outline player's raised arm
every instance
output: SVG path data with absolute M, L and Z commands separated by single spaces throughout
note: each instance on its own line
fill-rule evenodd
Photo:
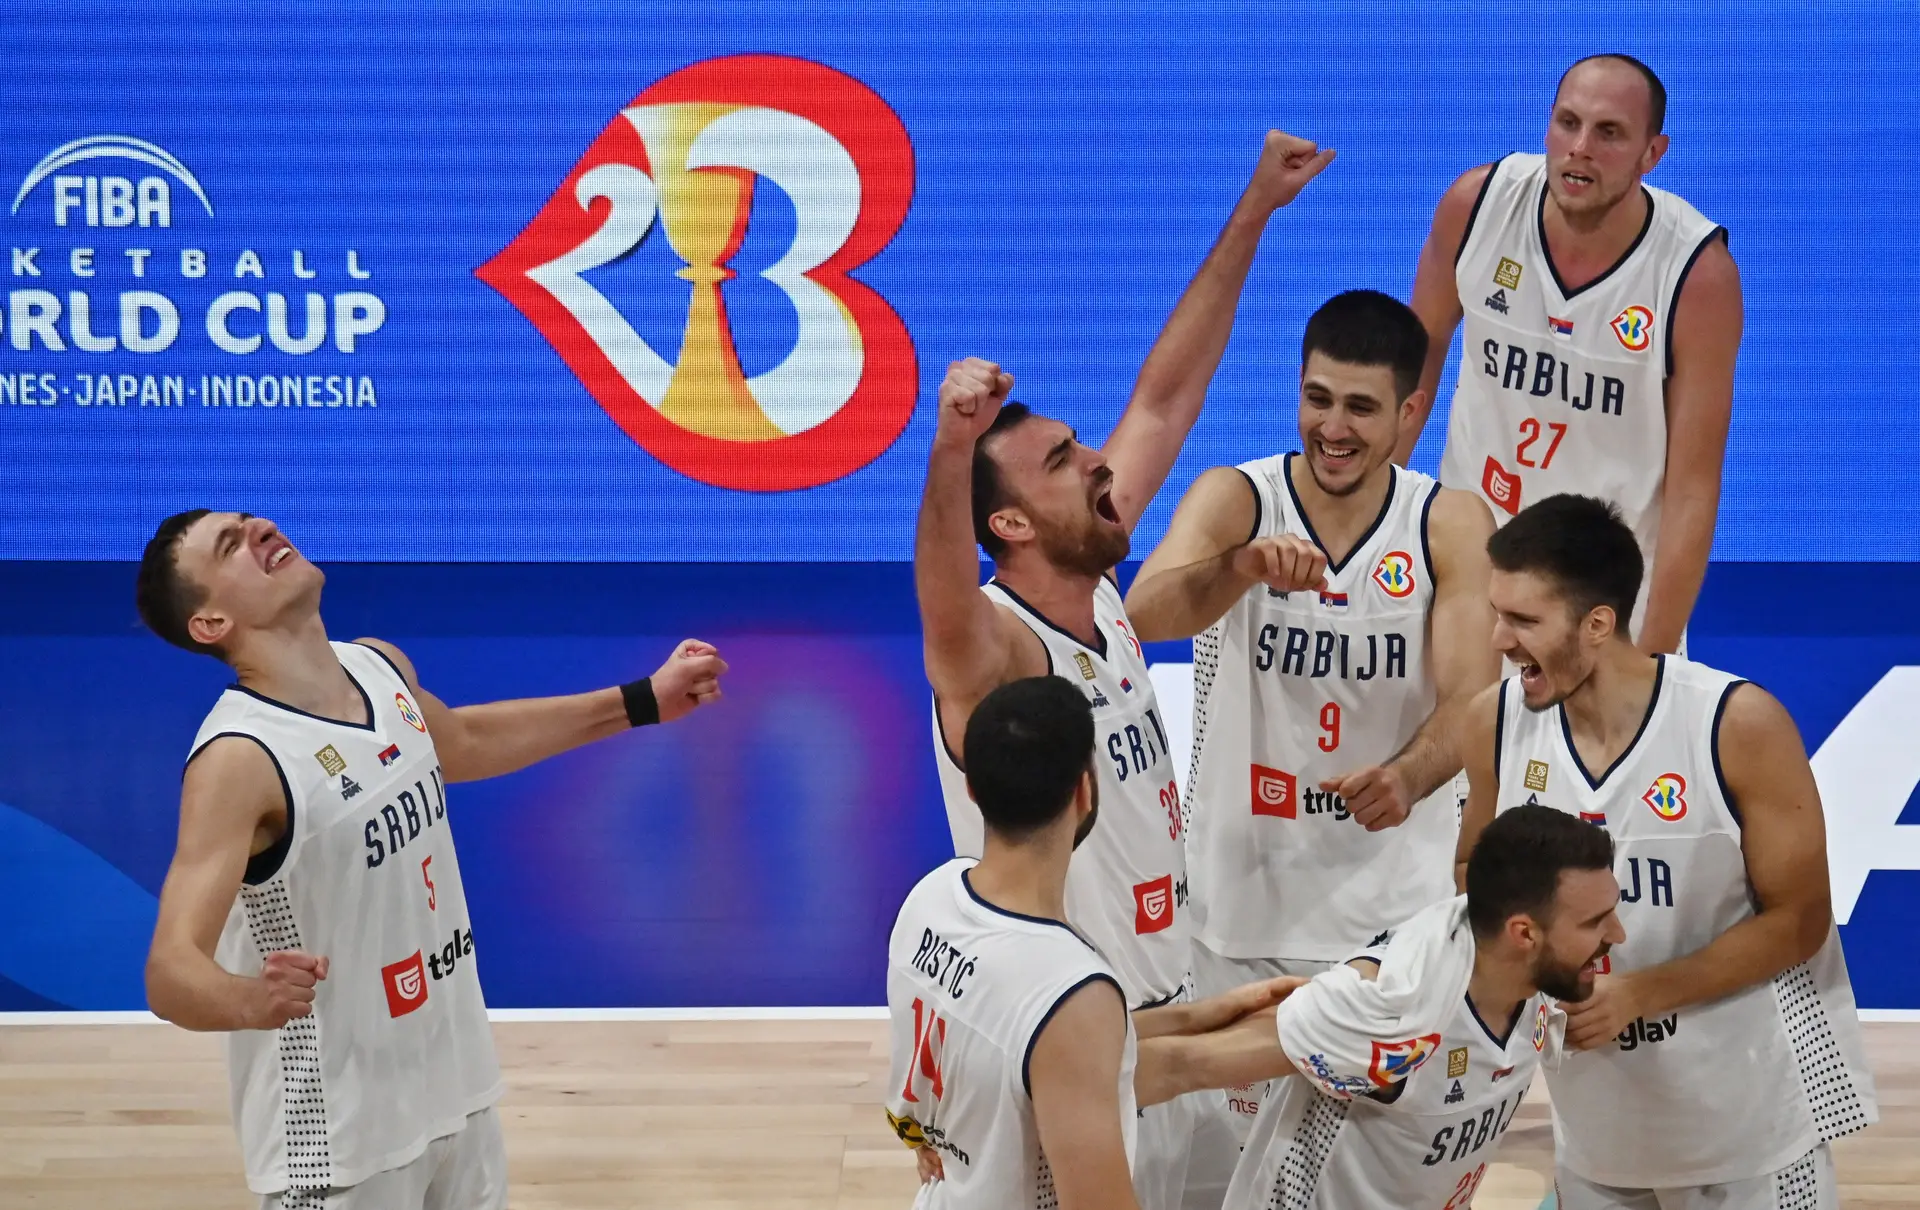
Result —
M 1406 466 L 1432 410 L 1453 337 L 1463 315 L 1455 274 L 1458 257 L 1473 211 L 1493 166 L 1484 164 L 1465 173 L 1441 196 L 1428 235 L 1420 252 L 1410 304 L 1429 334 L 1427 357 L 1419 383 L 1420 405 L 1403 427 L 1393 460 Z
M 1462 814 L 1455 858 L 1456 890 L 1464 894 L 1467 862 L 1480 834 L 1493 819 L 1497 810 L 1498 778 L 1497 738 L 1500 724 L 1501 684 L 1497 681 L 1475 694 L 1459 718 L 1459 754 L 1469 781 L 1469 792 Z
M 972 510 L 975 450 L 1006 402 L 1014 380 L 996 364 L 976 357 L 952 363 L 939 392 L 938 418 L 916 530 L 915 582 L 922 623 L 926 672 L 939 700 L 964 712 L 994 688 L 1018 676 L 1045 671 L 1030 633 L 979 590 L 979 557 Z
M 1645 615 L 1641 623 L 1637 646 L 1649 653 L 1675 652 L 1700 591 L 1711 549 L 1722 482 L 1724 458 L 1731 417 L 1735 364 L 1742 334 L 1743 304 L 1739 273 L 1723 238 L 1713 238 L 1700 253 L 1679 295 L 1674 320 L 1671 373 L 1665 385 L 1667 436 L 1664 489 Z
M 377 639 L 360 639 L 389 659 L 418 699 L 448 783 L 471 781 L 503 775 L 637 726 L 674 721 L 722 695 L 718 678 L 729 669 L 715 647 L 697 640 L 684 640 L 650 678 L 580 694 L 509 700 L 452 708 L 422 687 L 413 665 L 397 647 Z
M 1718 731 L 1716 761 L 1741 822 L 1741 846 L 1757 914 L 1731 927 L 1696 952 L 1655 966 L 1600 978 L 1592 999 L 1569 1007 L 1567 1042 L 1577 1049 L 1609 1044 L 1635 1017 L 1662 1017 L 1692 1005 L 1718 1000 L 1749 986 L 1764 983 L 1816 954 L 1831 932 L 1832 916 L 1823 813 L 1817 788 L 1799 732 L 1783 705 L 1756 685 L 1741 684 L 1731 690 Z
M 1274 211 L 1288 204 L 1334 157 L 1334 151 L 1277 130 L 1268 132 L 1256 170 L 1218 239 L 1187 288 L 1142 367 L 1126 410 L 1102 451 L 1114 475 L 1113 505 L 1130 532 L 1166 479 L 1198 414 L 1231 332 L 1238 301 L 1267 221 Z
M 1233 467 L 1215 467 L 1201 474 L 1176 509 L 1166 536 L 1145 562 L 1126 598 L 1126 610 L 1143 642 L 1196 636 L 1217 621 L 1249 587 L 1262 581 L 1279 592 L 1325 587 L 1326 556 L 1314 543 L 1293 535 L 1257 539 L 1258 502 L 1248 475 Z
M 197 1031 L 271 1030 L 312 1011 L 316 983 L 327 976 L 327 958 L 293 950 L 268 955 L 259 977 L 245 977 L 223 970 L 214 959 L 216 945 L 254 855 L 267 851 L 291 823 L 283 784 L 274 762 L 261 745 L 244 736 L 232 735 L 213 739 L 190 760 L 183 781 L 178 843 L 161 892 L 156 926 L 146 969 L 147 996 L 152 1012 L 182 1028 Z
M 1429 621 L 1436 703 L 1431 713 L 1401 750 L 1382 766 L 1362 770 L 1321 786 L 1344 796 L 1355 821 L 1372 831 L 1404 822 L 1413 807 L 1460 771 L 1464 760 L 1459 746 L 1463 717 L 1479 694 L 1498 679 L 1500 657 L 1490 641 L 1491 615 L 1487 592 L 1491 568 L 1485 545 L 1494 528 L 1487 505 L 1470 493 L 1443 488 L 1433 503 L 1428 522 L 1428 544 L 1434 567 L 1435 594 Z
M 1139 1210 L 1122 1130 L 1119 1083 L 1126 1028 L 1126 1009 L 1117 986 L 1105 979 L 1091 981 L 1063 1001 L 1032 1042 L 1027 1074 L 1036 1131 L 1052 1174 L 1060 1210 Z

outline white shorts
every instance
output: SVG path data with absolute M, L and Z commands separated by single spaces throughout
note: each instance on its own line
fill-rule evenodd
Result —
M 1823 1143 L 1797 1161 L 1776 1172 L 1752 1179 L 1706 1186 L 1647 1189 L 1622 1188 L 1593 1184 L 1562 1168 L 1555 1174 L 1559 1210 L 1838 1210 L 1837 1183 L 1829 1144 Z
M 496 1110 L 491 1107 L 470 1115 L 460 1131 L 431 1141 L 422 1156 L 401 1167 L 380 1172 L 353 1186 L 327 1189 L 291 1189 L 263 1197 L 261 1210 L 505 1210 L 507 1203 L 507 1177 L 504 1147 Z
M 1196 1105 L 1191 1152 L 1186 1169 L 1185 1191 L 1181 1201 L 1183 1210 L 1219 1210 L 1238 1159 L 1266 1091 L 1266 1085 L 1191 1093 Z M 1191 961 L 1196 997 L 1217 995 L 1252 982 L 1280 976 L 1311 977 L 1333 966 L 1331 962 L 1300 959 L 1236 959 L 1218 955 L 1195 939 Z

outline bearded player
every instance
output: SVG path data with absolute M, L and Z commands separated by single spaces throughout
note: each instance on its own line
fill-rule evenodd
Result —
M 1549 806 L 1605 829 L 1613 838 L 1626 940 L 1615 949 L 1589 1000 L 1569 1008 L 1567 1062 L 1548 1077 L 1556 1119 L 1560 1210 L 1830 1210 L 1838 1204 L 1829 1143 L 1878 1119 L 1849 978 L 1832 916 L 1822 806 L 1800 735 L 1782 705 L 1755 684 L 1672 655 L 1647 656 L 1626 637 L 1643 569 L 1636 537 L 1611 504 L 1564 494 L 1530 505 L 1490 540 L 1493 641 L 1520 672 L 1479 696 L 1465 721 L 1464 749 L 1471 787 L 1460 839 L 1464 853 L 1497 812 L 1525 803 Z
M 1102 450 L 1082 445 L 1071 427 L 1007 401 L 1013 378 L 980 358 L 953 364 L 943 385 L 916 541 L 916 578 L 943 791 L 959 855 L 979 856 L 983 829 L 957 758 L 970 714 L 992 689 L 1015 679 L 1052 673 L 1080 687 L 1095 713 L 1100 801 L 1107 819 L 1070 863 L 1066 913 L 1113 967 L 1128 1008 L 1138 1014 L 1185 998 L 1190 957 L 1184 917 L 1185 873 L 1178 783 L 1140 644 L 1127 619 L 1112 570 L 1128 554 L 1131 531 L 1166 477 L 1199 411 L 1227 339 L 1230 320 L 1266 222 L 1332 160 L 1333 152 L 1276 131 L 1268 134 L 1258 166 L 1219 239 L 1180 301 L 1140 373 L 1133 397 Z M 1143 1116 L 1133 1178 L 1146 1210 L 1168 1210 L 1178 1204 L 1190 1131 L 1190 1105 L 1184 1098 L 1150 1109 Z M 994 562 L 994 579 L 980 586 L 976 541 Z M 1135 1021 L 1140 1035 L 1156 1032 L 1145 1021 Z
M 152 1011 L 185 1029 L 226 1032 L 234 1112 L 249 1187 L 269 1210 L 496 1210 L 507 1205 L 505 1162 L 495 1104 L 503 1089 L 476 968 L 475 947 L 446 807 L 446 784 L 497 776 L 638 725 L 675 720 L 716 697 L 726 666 L 712 646 L 687 640 L 652 677 L 591 693 L 450 708 L 424 689 L 400 650 L 377 640 L 330 642 L 318 609 L 325 576 L 267 519 L 201 509 L 168 517 L 145 548 L 136 599 L 145 623 L 166 642 L 228 663 L 237 677 L 204 721 L 185 767 L 177 847 L 162 890 L 146 978 Z
M 1516 154 L 1465 173 L 1442 197 L 1420 258 L 1411 302 L 1432 336 L 1421 388 L 1432 401 L 1455 329 L 1464 321 L 1462 359 L 1439 477 L 1449 487 L 1480 492 L 1501 522 L 1548 495 L 1567 491 L 1617 501 L 1650 570 L 1635 604 L 1636 638 L 1646 652 L 1683 651 L 1684 630 L 1703 580 L 1717 514 L 1742 319 L 1742 290 L 1725 231 L 1676 195 L 1641 183 L 1667 152 L 1665 86 L 1646 64 L 1625 54 L 1584 58 L 1564 74 L 1553 105 L 1544 155 Z M 1405 463 L 1427 418 L 1423 408 L 1403 431 L 1398 456 Z

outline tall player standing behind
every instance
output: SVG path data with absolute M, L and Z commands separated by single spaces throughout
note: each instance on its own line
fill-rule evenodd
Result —
M 1162 1036 L 1140 1044 L 1113 968 L 1065 919 L 1069 860 L 1083 841 L 1113 821 L 1099 819 L 1093 716 L 1082 693 L 1061 678 L 1041 675 L 998 687 L 972 711 L 964 738 L 968 789 L 983 819 L 983 858 L 953 860 L 930 873 L 908 894 L 890 937 L 888 985 L 892 1058 L 888 1116 L 899 1136 L 919 1153 L 923 1210 L 1129 1210 L 1137 1205 L 1129 1166 L 1135 1153 L 1137 1108 L 1205 1084 L 1236 1079 L 1234 1053 L 1220 1049 L 1216 1032 L 1273 1005 L 1301 980 L 1275 980 L 1177 1010 L 1185 1037 Z
M 643 723 L 670 721 L 717 697 L 725 664 L 709 645 L 685 641 L 653 677 L 597 692 L 450 709 L 420 687 L 410 662 L 394 647 L 376 640 L 330 643 L 318 610 L 324 576 L 266 519 L 196 509 L 164 520 L 143 555 L 136 596 L 142 617 L 163 640 L 229 664 L 238 676 L 202 724 L 184 773 L 178 844 L 162 890 L 147 972 L 148 999 L 156 1014 L 188 1030 L 226 1031 L 235 1118 L 249 1187 L 269 1210 L 487 1210 L 506 1206 L 505 1162 L 495 1110 L 502 1084 L 476 970 L 474 942 L 445 802 L 445 784 L 497 776 Z
M 1412 299 L 1432 338 L 1421 386 L 1432 401 L 1455 328 L 1465 319 L 1461 366 L 1440 473 L 1446 486 L 1480 492 L 1503 522 L 1532 502 L 1563 491 L 1617 501 L 1651 570 L 1636 602 L 1637 642 L 1649 653 L 1682 650 L 1685 628 L 1703 580 L 1715 526 L 1742 322 L 1742 290 L 1724 231 L 1678 196 L 1640 183 L 1665 154 L 1666 89 L 1650 69 L 1631 56 L 1608 54 L 1581 60 L 1565 73 L 1555 99 L 1544 156 L 1515 154 L 1465 173 L 1443 196 L 1421 254 Z M 1402 433 L 1398 456 L 1405 463 L 1427 419 L 1424 407 Z
M 1450 892 L 1449 867 L 1456 834 L 1454 715 L 1497 676 L 1497 658 L 1486 638 L 1486 539 L 1494 527 L 1483 503 L 1391 462 L 1399 425 L 1421 405 L 1417 383 L 1426 348 L 1426 333 L 1407 306 L 1377 291 L 1348 291 L 1328 301 L 1309 319 L 1303 337 L 1298 424 L 1302 451 L 1206 471 L 1192 486 L 1126 601 L 1143 640 L 1195 636 L 1194 754 L 1188 813 L 1196 992 L 1206 996 L 1255 978 L 1321 971 Z M 1235 1149 L 1206 1126 L 1194 1144 L 1188 1204 L 1217 1205 L 1234 1162 Z M 1236 1142 L 1244 1142 L 1259 1100 L 1249 1089 L 1217 1105 Z
M 1625 636 L 1643 567 L 1633 533 L 1607 502 L 1562 494 L 1531 505 L 1490 540 L 1495 643 L 1521 672 L 1479 696 L 1465 722 L 1464 748 L 1471 787 L 1461 838 L 1463 854 L 1497 811 L 1525 802 L 1547 805 L 1605 827 L 1614 838 L 1625 937 L 1589 1001 L 1569 1009 L 1567 1041 L 1578 1052 L 1548 1078 L 1558 1125 L 1560 1210 L 1829 1210 L 1838 1205 L 1829 1142 L 1878 1120 L 1874 1090 L 1863 1056 L 1854 999 L 1831 910 L 1822 808 L 1800 735 L 1782 705 L 1756 685 L 1676 656 L 1645 656 Z
M 1254 177 L 1149 355 L 1126 410 L 1102 451 L 1080 444 L 1069 426 L 1006 402 L 1013 378 L 979 358 L 953 364 L 943 385 L 916 537 L 915 569 L 944 798 L 959 855 L 979 855 L 983 828 L 956 759 L 971 711 L 990 691 L 1012 680 L 1051 673 L 1080 687 L 1093 706 L 1099 735 L 1099 787 L 1108 822 L 1069 866 L 1068 916 L 1113 965 L 1130 1009 L 1156 1009 L 1185 995 L 1190 956 L 1182 906 L 1186 884 L 1178 787 L 1141 647 L 1127 620 L 1111 570 L 1128 554 L 1131 531 L 1170 471 L 1225 347 L 1233 311 L 1266 222 L 1332 160 L 1333 152 L 1276 131 L 1268 134 Z M 1142 1206 L 1164 1210 L 1178 1203 L 1191 1127 L 1186 1101 L 1165 1104 L 1143 1118 L 1136 1180 Z M 980 586 L 977 541 L 994 561 L 995 578 Z

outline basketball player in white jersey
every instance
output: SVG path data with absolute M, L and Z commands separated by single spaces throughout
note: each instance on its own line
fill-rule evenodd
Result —
M 888 1116 L 898 1135 L 919 1152 L 923 1210 L 1131 1210 L 1138 1206 L 1130 1166 L 1136 1151 L 1137 1107 L 1157 1103 L 1211 1079 L 1237 1078 L 1205 1035 L 1272 1006 L 1301 981 L 1282 979 L 1244 987 L 1225 997 L 1131 1015 L 1115 969 L 1068 921 L 1068 862 L 1077 847 L 1111 820 L 1100 819 L 1094 717 L 1082 692 L 1063 678 L 1039 675 L 996 688 L 971 712 L 963 743 L 968 789 L 983 821 L 983 857 L 951 860 L 922 879 L 904 901 L 889 941 L 888 999 L 892 1026 Z M 1165 1025 L 1177 1016 L 1180 1033 L 1140 1041 L 1135 1022 Z
M 1433 400 L 1455 328 L 1465 319 L 1462 354 L 1441 470 L 1444 485 L 1479 492 L 1503 522 L 1535 500 L 1566 491 L 1617 501 L 1651 569 L 1635 607 L 1637 643 L 1648 652 L 1683 651 L 1684 630 L 1703 580 L 1715 525 L 1742 322 L 1742 290 L 1724 231 L 1678 196 L 1641 183 L 1667 151 L 1665 88 L 1649 67 L 1628 55 L 1606 54 L 1580 60 L 1563 77 L 1553 106 L 1544 155 L 1516 154 L 1467 172 L 1443 195 L 1419 261 L 1412 302 L 1432 337 L 1422 381 L 1425 401 Z M 1398 458 L 1405 463 L 1427 418 L 1424 406 L 1401 434 Z
M 1070 865 L 1067 894 L 1068 916 L 1112 964 L 1130 1009 L 1170 1005 L 1185 995 L 1190 957 L 1185 918 L 1186 887 L 1179 789 L 1141 646 L 1128 621 L 1111 571 L 1128 553 L 1131 531 L 1166 477 L 1198 413 L 1227 338 L 1231 317 L 1266 221 L 1329 163 L 1334 153 L 1276 131 L 1269 133 L 1253 178 L 1142 368 L 1133 396 L 1103 450 L 1083 446 L 1070 426 L 1006 402 L 1013 378 L 980 358 L 955 362 L 943 384 L 916 539 L 915 566 L 928 676 L 934 691 L 934 737 L 948 814 L 960 856 L 980 854 L 981 824 L 955 756 L 971 711 L 993 688 L 1018 678 L 1051 673 L 1079 685 L 1097 713 L 1100 789 L 1108 823 Z M 1164 1210 L 1177 1204 L 1190 1131 L 1187 1101 L 1160 1106 L 1143 1118 L 1136 1179 L 1143 1207 Z M 994 561 L 994 580 L 980 586 L 977 542 Z
M 497 776 L 639 724 L 670 721 L 717 697 L 725 665 L 711 646 L 685 641 L 652 678 L 595 692 L 450 709 L 421 687 L 405 655 L 379 640 L 330 643 L 318 610 L 324 577 L 269 520 L 199 509 L 167 518 L 145 549 L 136 592 L 142 618 L 161 639 L 230 664 L 237 677 L 203 723 L 185 767 L 178 844 L 162 890 L 146 978 L 153 1012 L 186 1029 L 226 1032 L 234 1112 L 248 1184 L 267 1210 L 495 1210 L 506 1205 L 507 1184 L 495 1103 L 503 1089 L 475 964 L 475 945 L 444 798 L 447 783 Z
M 1317 977 L 1285 999 L 1264 1044 L 1287 1058 L 1292 1078 L 1278 1079 L 1262 1107 L 1225 1199 L 1230 1210 L 1350 1210 L 1366 1206 L 1466 1210 L 1538 1068 L 1558 1062 L 1561 1021 L 1548 996 L 1570 1005 L 1592 994 L 1594 963 L 1622 940 L 1611 842 L 1605 834 L 1551 810 L 1521 807 L 1486 828 L 1467 866 L 1465 895 L 1428 906 L 1395 930 L 1389 942 Z
M 1800 736 L 1783 706 L 1757 686 L 1677 656 L 1646 656 L 1625 637 L 1643 569 L 1635 536 L 1611 504 L 1562 494 L 1532 504 L 1491 539 L 1493 640 L 1521 672 L 1482 694 L 1465 721 L 1464 749 L 1471 786 L 1461 839 L 1463 851 L 1499 811 L 1537 802 L 1603 826 L 1613 837 L 1626 941 L 1615 949 L 1589 1000 L 1568 1010 L 1569 1059 L 1548 1079 L 1556 1114 L 1560 1210 L 1829 1210 L 1837 1205 L 1829 1142 L 1878 1120 L 1875 1093 L 1863 1056 L 1853 996 L 1831 911 L 1822 807 Z
M 1195 990 L 1207 996 L 1252 979 L 1322 971 L 1430 903 L 1448 897 L 1457 821 L 1452 717 L 1497 676 L 1497 658 L 1486 638 L 1486 539 L 1494 527 L 1484 503 L 1391 462 L 1399 427 L 1417 408 L 1427 334 L 1407 305 L 1373 290 L 1336 295 L 1310 318 L 1303 335 L 1298 422 L 1301 451 L 1210 470 L 1196 480 L 1130 591 L 1126 605 L 1143 640 L 1195 636 L 1194 758 L 1188 806 Z M 1260 1101 L 1257 1089 L 1208 1099 L 1219 1125 L 1203 1122 L 1190 1159 L 1187 1206 L 1217 1206 Z

